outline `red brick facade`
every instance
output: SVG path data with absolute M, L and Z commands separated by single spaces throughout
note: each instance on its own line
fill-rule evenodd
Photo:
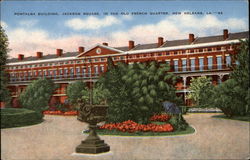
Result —
M 115 48 L 113 47 L 109 47 L 107 43 L 100 44 L 84 52 L 84 47 L 79 47 L 78 52 L 64 53 L 62 49 L 57 49 L 55 55 L 43 56 L 43 52 L 37 52 L 36 57 L 26 58 L 20 54 L 17 59 L 9 60 L 6 69 L 9 74 L 10 81 L 9 88 L 14 99 L 20 94 L 31 81 L 40 77 L 47 77 L 53 79 L 60 87 L 55 92 L 53 96 L 57 98 L 60 103 L 64 103 L 67 98 L 66 93 L 67 85 L 73 81 L 82 80 L 89 82 L 98 79 L 98 76 L 105 72 L 107 69 L 107 58 L 112 56 L 114 63 L 123 62 L 130 64 L 138 62 L 155 61 L 163 63 L 170 63 L 172 73 L 173 72 L 181 77 L 176 86 L 178 94 L 185 96 L 192 77 L 205 76 L 211 76 L 213 80 L 213 84 L 217 84 L 226 79 L 231 71 L 229 65 L 234 65 L 235 61 L 232 57 L 235 53 L 234 46 L 239 44 L 239 39 L 244 39 L 248 38 L 248 32 L 244 32 L 229 34 L 227 30 L 224 30 L 222 35 L 209 37 L 195 38 L 193 34 L 189 34 L 187 40 L 165 41 L 161 36 L 156 43 L 143 45 L 135 45 L 135 41 L 129 41 L 128 46 Z

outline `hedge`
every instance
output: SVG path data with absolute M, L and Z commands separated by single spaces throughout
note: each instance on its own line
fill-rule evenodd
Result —
M 7 128 L 18 127 L 40 123 L 43 121 L 43 115 L 32 110 L 30 110 L 22 108 L 17 108 L 19 109 L 13 108 L 3 108 L 5 109 L 1 109 L 1 128 Z

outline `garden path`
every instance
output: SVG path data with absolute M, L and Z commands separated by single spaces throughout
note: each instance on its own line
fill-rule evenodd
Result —
M 75 148 L 86 135 L 81 134 L 82 130 L 86 128 L 87 125 L 76 120 L 76 117 L 50 116 L 45 116 L 45 121 L 40 124 L 27 127 L 14 128 L 10 129 L 1 129 L 1 156 L 2 160 L 85 160 L 100 159 L 115 160 L 131 160 L 135 159 L 140 160 L 148 159 L 146 160 L 185 159 L 246 159 L 250 157 L 250 149 L 249 144 L 250 140 L 249 135 L 249 122 L 211 118 L 216 113 L 210 114 L 196 114 L 198 113 L 185 115 L 186 120 L 197 130 L 194 134 L 186 135 L 163 137 L 125 137 L 101 136 L 102 139 L 111 146 L 111 153 L 101 156 L 82 156 L 72 155 Z

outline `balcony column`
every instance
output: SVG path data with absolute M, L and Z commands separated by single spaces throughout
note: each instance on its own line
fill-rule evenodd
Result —
M 218 84 L 221 84 L 222 82 L 222 81 L 224 74 L 219 74 L 218 77 Z
M 181 72 L 182 70 L 182 59 L 178 59 L 178 71 Z
M 208 70 L 208 59 L 206 55 L 204 58 L 204 70 Z
M 183 81 L 183 85 L 184 95 L 184 104 L 186 104 L 186 90 L 187 92 L 186 87 L 187 77 L 185 76 L 182 77 Z

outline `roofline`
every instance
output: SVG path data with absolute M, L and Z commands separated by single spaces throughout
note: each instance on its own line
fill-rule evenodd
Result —
M 119 49 L 118 51 L 120 51 L 120 53 L 116 54 L 100 55 L 96 56 L 88 56 L 92 58 L 101 57 L 105 57 L 122 55 L 131 54 L 145 53 L 158 52 L 173 50 L 182 49 L 189 49 L 199 47 L 205 47 L 209 46 L 222 45 L 235 43 L 239 43 L 241 41 L 238 39 L 236 40 L 230 40 L 219 42 L 214 42 L 198 44 L 183 45 L 179 46 L 169 47 L 158 48 L 148 49 L 138 50 L 121 52 Z M 74 57 L 57 58 L 44 60 L 40 60 L 21 62 L 8 63 L 5 65 L 14 65 L 29 64 L 38 63 L 55 61 L 72 60 L 77 60 L 82 58 L 78 56 Z M 104 45 L 97 44 L 95 47 L 97 46 L 101 46 L 106 48 L 115 50 L 114 49 L 106 46 Z M 246 40 L 248 38 L 243 38 L 243 39 L 240 40 Z M 92 50 L 94 48 L 93 46 Z
M 179 46 L 169 47 L 155 48 L 151 49 L 137 50 L 123 52 L 126 54 L 134 54 L 148 52 L 146 53 L 153 52 L 158 52 L 171 50 L 184 49 L 194 48 L 198 47 L 202 47 L 218 45 L 221 45 L 228 44 L 241 42 L 238 39 L 237 40 L 233 40 L 218 42 L 214 42 L 198 44 L 181 45 Z M 246 40 L 248 38 L 242 38 L 244 39 L 240 39 L 242 40 Z
M 79 57 L 83 55 L 94 48 L 99 46 L 100 47 L 101 47 L 111 50 L 118 52 L 122 52 L 124 51 L 120 50 L 104 45 L 102 44 L 99 44 L 95 45 L 95 46 L 90 48 L 90 49 L 85 52 L 79 54 L 77 57 Z
M 66 57 L 62 58 L 54 58 L 50 59 L 40 60 L 27 61 L 21 62 L 8 63 L 5 65 L 17 65 L 26 64 L 41 63 L 45 62 L 58 61 L 73 60 L 77 58 L 75 57 Z
M 237 40 L 229 40 L 231 41 L 216 42 L 212 42 L 204 44 L 205 43 L 201 44 L 198 44 L 184 45 L 172 47 L 155 48 L 151 49 L 138 50 L 132 51 L 125 51 L 121 53 L 116 54 L 100 55 L 94 56 L 90 56 L 91 58 L 102 57 L 116 56 L 121 55 L 126 55 L 142 53 L 146 53 L 157 52 L 173 50 L 182 49 L 186 49 L 200 47 L 205 47 L 209 46 L 222 45 L 235 43 L 239 43 L 241 41 Z M 245 39 L 241 39 L 241 40 L 245 40 L 248 38 L 243 38 Z

